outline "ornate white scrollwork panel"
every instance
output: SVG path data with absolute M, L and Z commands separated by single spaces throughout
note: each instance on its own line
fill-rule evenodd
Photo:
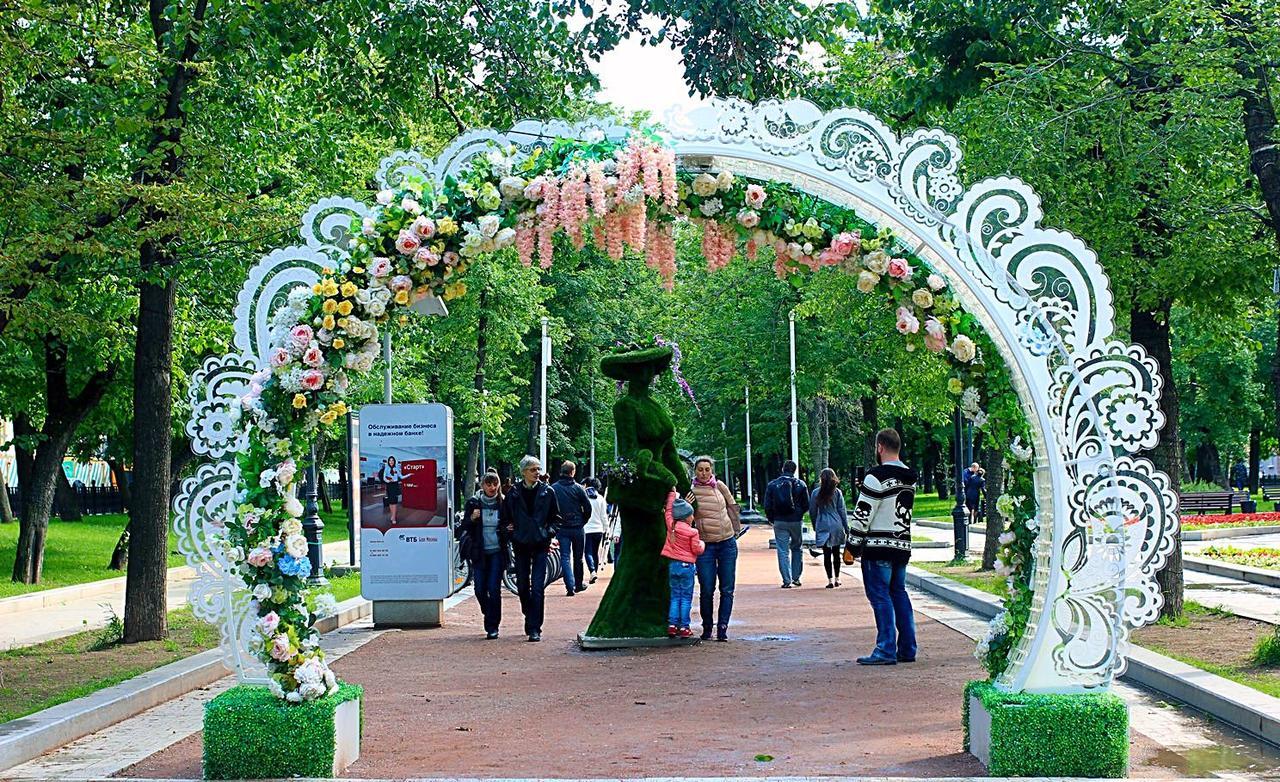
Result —
M 220 459 L 228 454 L 241 452 L 248 446 L 247 433 L 237 426 L 240 410 L 240 399 L 249 389 L 250 377 L 257 368 L 252 358 L 235 354 L 208 358 L 192 376 L 188 396 L 192 409 L 191 416 L 185 427 L 194 453 L 214 459 Z
M 290 291 L 299 286 L 311 287 L 320 279 L 324 269 L 333 267 L 334 261 L 322 251 L 313 247 L 297 245 L 274 251 L 263 258 L 252 268 L 239 296 L 235 312 L 234 345 L 245 354 L 261 358 L 267 356 L 271 335 L 271 318 L 279 306 L 285 302 Z

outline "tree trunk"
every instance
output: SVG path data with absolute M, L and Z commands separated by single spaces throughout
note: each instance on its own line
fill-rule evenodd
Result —
M 338 463 L 339 483 L 340 489 L 342 493 L 340 499 L 340 504 L 343 510 L 348 509 L 350 496 L 349 473 L 348 467 L 349 461 L 349 450 L 345 449 Z
M 3 465 L 0 465 L 0 523 L 12 523 L 16 520 L 11 506 L 9 500 L 9 488 L 7 480 L 6 471 Z
M 123 510 L 127 512 L 131 505 L 131 488 L 128 482 L 128 477 L 122 463 L 115 459 L 108 459 L 108 464 L 120 495 Z
M 167 601 L 166 590 L 171 472 L 172 339 L 176 284 L 169 279 L 157 282 L 145 280 L 139 284 L 139 304 L 134 363 L 134 485 L 137 493 L 131 506 L 123 637 L 126 643 L 163 639 L 167 634 Z M 148 241 L 142 248 L 142 267 L 154 275 L 172 262 L 162 258 L 160 249 Z
M 1213 442 L 1205 441 L 1196 447 L 1195 460 L 1196 480 L 1222 485 L 1220 459 L 1217 447 Z
M 476 368 L 473 380 L 473 387 L 479 400 L 483 400 L 485 389 L 485 371 L 487 355 L 487 332 L 488 328 L 487 305 L 487 289 L 482 288 L 479 294 L 476 346 Z M 479 490 L 479 456 L 481 433 L 486 421 L 482 420 L 480 428 L 473 429 L 469 434 L 465 473 L 464 477 L 467 497 Z M 482 401 L 482 418 L 487 414 Z
M 61 520 L 71 522 L 83 520 L 77 495 L 74 488 L 72 487 L 60 462 L 58 474 L 55 478 L 55 505 L 57 514 Z
M 1135 305 L 1130 310 L 1130 338 L 1145 349 L 1157 363 L 1159 370 L 1165 381 L 1159 405 L 1165 416 L 1165 424 L 1155 448 L 1143 454 L 1160 470 L 1168 476 L 1171 489 L 1176 495 L 1179 490 L 1182 473 L 1182 449 L 1179 428 L 1179 399 L 1176 386 L 1172 381 L 1169 313 L 1171 308 L 1171 302 L 1164 302 L 1152 311 Z M 1180 537 L 1175 539 L 1174 546 L 1164 567 L 1157 575 L 1164 602 L 1161 612 L 1162 617 L 1178 618 L 1183 612 L 1184 586 L 1181 541 Z
M 860 401 L 864 429 L 862 453 L 862 464 L 869 466 L 874 466 L 876 462 L 875 440 L 878 429 L 878 398 L 874 396 L 863 396 Z M 875 390 L 874 383 L 871 389 Z
M 1248 458 L 1248 485 L 1250 494 L 1257 494 L 1259 490 L 1260 480 L 1261 445 L 1261 430 L 1256 427 L 1251 430 L 1249 441 Z
M 984 546 L 982 558 L 982 570 L 990 570 L 994 568 L 997 553 L 1000 546 L 998 539 L 1004 530 L 1004 521 L 996 508 L 996 504 L 1003 492 L 1004 475 L 1003 456 L 999 449 L 983 448 L 981 461 L 986 467 L 986 505 Z

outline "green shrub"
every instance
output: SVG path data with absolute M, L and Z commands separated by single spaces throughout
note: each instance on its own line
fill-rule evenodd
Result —
M 1227 490 L 1224 486 L 1207 481 L 1201 480 L 1182 482 L 1179 488 L 1183 494 L 1193 493 L 1222 492 Z
M 1127 776 L 1129 751 L 1128 710 L 1123 700 L 1112 693 L 1082 694 L 1038 694 L 1002 692 L 986 681 L 973 681 L 965 688 L 963 708 L 965 750 L 970 748 L 970 697 L 976 697 L 991 716 L 991 739 L 989 772 L 993 776 L 1031 776 L 1121 778 Z
M 1253 654 L 1253 662 L 1259 666 L 1280 667 L 1280 627 L 1270 635 L 1259 640 Z
M 209 779 L 251 779 L 284 778 L 293 776 L 331 778 L 335 750 L 334 717 L 339 704 L 362 697 L 362 687 L 343 683 L 335 694 L 303 704 L 291 705 L 276 698 L 265 687 L 241 685 L 222 693 L 207 704 L 205 709 L 203 741 L 204 753 L 204 778 Z

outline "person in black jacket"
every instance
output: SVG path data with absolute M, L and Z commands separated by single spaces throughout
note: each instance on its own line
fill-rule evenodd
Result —
M 530 642 L 540 642 L 543 621 L 547 563 L 551 548 L 561 522 L 555 491 L 538 479 L 543 466 L 535 456 L 525 456 L 520 462 L 521 480 L 504 499 L 502 519 L 512 543 L 518 590 L 525 621 L 525 631 Z
M 773 528 L 779 567 L 784 589 L 801 586 L 801 576 L 803 568 L 802 535 L 802 522 L 809 505 L 809 492 L 804 482 L 796 477 L 797 463 L 789 459 L 783 463 L 782 475 L 770 482 L 766 488 L 764 503 L 766 517 Z
M 584 488 L 575 482 L 576 466 L 572 461 L 565 461 L 561 467 L 559 480 L 552 485 L 561 515 L 561 524 L 557 534 L 564 582 L 569 597 L 587 589 L 583 567 L 583 556 L 585 544 L 585 525 L 591 514 L 591 504 Z
M 463 511 L 463 524 L 465 547 L 461 553 L 471 564 L 475 594 L 483 615 L 486 635 L 489 640 L 498 638 L 501 618 L 501 599 L 502 579 L 508 564 L 508 551 L 509 535 L 503 520 L 503 496 L 500 490 L 500 479 L 496 471 L 489 471 L 483 477 L 480 491 L 466 501 Z

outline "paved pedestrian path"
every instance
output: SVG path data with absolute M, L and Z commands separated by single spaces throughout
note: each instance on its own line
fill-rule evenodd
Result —
M 871 650 L 875 627 L 856 574 L 846 572 L 841 589 L 825 589 L 820 563 L 809 560 L 802 589 L 782 591 L 766 531 L 756 530 L 743 537 L 731 643 L 656 650 L 581 652 L 573 642 L 594 612 L 604 581 L 572 599 L 551 588 L 543 644 L 524 642 L 517 600 L 505 596 L 502 638 L 484 641 L 476 602 L 467 599 L 447 614 L 445 628 L 385 633 L 342 658 L 335 666 L 342 677 L 366 687 L 362 758 L 346 772 L 351 778 L 455 777 L 603 778 L 752 776 L 981 776 L 981 765 L 961 750 L 960 699 L 965 681 L 982 676 L 967 634 L 929 616 L 956 614 L 956 610 L 919 596 L 920 661 L 886 668 L 858 667 L 852 659 Z M 201 738 L 195 734 L 123 771 L 121 776 L 192 779 L 200 774 Z M 1181 755 L 1137 729 L 1132 736 L 1135 776 L 1177 777 Z
M 50 591 L 49 597 L 54 593 L 68 595 L 65 599 L 57 598 L 36 606 L 28 595 L 0 600 L 0 649 L 10 649 L 27 646 L 106 626 L 113 616 L 123 617 L 125 584 L 123 577 Z M 186 567 L 170 568 L 167 583 L 167 606 L 171 610 L 187 605 L 191 585 L 195 578 L 194 570 Z M 344 563 L 348 561 L 348 542 L 338 541 L 324 546 L 324 562 L 338 561 Z M 20 611 L 5 611 L 6 604 L 24 606 Z

